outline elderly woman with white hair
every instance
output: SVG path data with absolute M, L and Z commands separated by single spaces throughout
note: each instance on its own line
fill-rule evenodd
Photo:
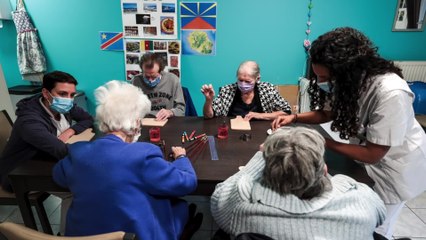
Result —
M 237 71 L 237 82 L 232 84 L 226 85 L 220 88 L 219 95 L 214 99 L 215 92 L 211 84 L 202 86 L 201 91 L 205 97 L 205 103 L 203 109 L 204 118 L 210 118 L 220 116 L 241 116 L 248 120 L 253 119 L 268 120 L 272 120 L 280 116 L 291 114 L 291 108 L 289 104 L 279 93 L 271 83 L 260 81 L 260 69 L 258 64 L 253 61 L 246 61 L 241 63 Z
M 138 239 L 179 239 L 189 216 L 187 203 L 176 198 L 193 192 L 197 185 L 197 178 L 191 163 L 185 154 L 185 149 L 173 146 L 172 151 L 175 159 L 172 163 L 165 160 L 159 147 L 149 143 L 135 142 L 139 138 L 141 127 L 141 119 L 150 111 L 151 103 L 139 88 L 127 83 L 118 81 L 111 81 L 95 90 L 95 96 L 97 101 L 96 116 L 99 128 L 106 135 L 93 141 L 76 143 L 69 147 L 69 155 L 54 166 L 53 173 L 54 181 L 61 186 L 69 189 L 73 194 L 74 199 L 67 215 L 66 234 L 70 236 L 99 234 L 114 231 L 123 231 L 136 233 Z
M 383 203 L 377 194 L 367 186 L 343 175 L 336 175 L 332 177 L 327 174 L 327 168 L 323 158 L 324 152 L 324 139 L 317 131 L 302 127 L 286 127 L 276 131 L 266 139 L 263 145 L 263 152 L 259 151 L 242 170 L 217 186 L 211 200 L 211 211 L 216 222 L 223 230 L 232 235 L 251 232 L 268 236 L 274 239 L 340 239 L 350 240 L 373 239 L 374 229 L 384 221 L 386 211 Z

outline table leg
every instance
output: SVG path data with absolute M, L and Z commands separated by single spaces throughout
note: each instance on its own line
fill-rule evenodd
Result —
M 15 192 L 17 203 L 19 207 L 25 226 L 33 229 L 37 230 L 37 228 L 33 212 L 32 211 L 30 202 L 28 196 L 29 192 L 25 192 L 23 193 L 19 192 Z

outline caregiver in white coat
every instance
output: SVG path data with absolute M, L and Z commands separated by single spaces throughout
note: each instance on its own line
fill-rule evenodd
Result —
M 368 175 L 375 181 L 374 189 L 386 204 L 387 212 L 387 217 L 383 225 L 376 229 L 375 239 L 392 239 L 394 226 L 405 202 L 417 196 L 426 190 L 426 136 L 424 131 L 415 119 L 412 104 L 414 97 L 407 84 L 402 78 L 401 70 L 391 62 L 380 57 L 376 48 L 368 38 L 360 32 L 351 28 L 339 28 L 322 35 L 313 42 L 310 51 L 310 56 L 313 70 L 318 79 L 310 80 L 309 94 L 311 98 L 311 112 L 278 117 L 272 124 L 273 129 L 295 122 L 313 124 L 317 124 L 332 121 L 331 127 L 333 131 L 339 132 L 342 139 L 349 139 L 350 144 L 340 143 L 330 139 L 326 139 L 326 147 L 365 164 Z

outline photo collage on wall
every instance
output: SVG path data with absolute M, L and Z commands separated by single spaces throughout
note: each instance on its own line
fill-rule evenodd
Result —
M 177 0 L 163 0 L 159 1 L 155 0 L 122 0 L 122 15 L 124 36 L 128 38 L 137 38 L 160 39 L 177 39 Z
M 139 62 L 142 55 L 148 52 L 154 52 L 160 55 L 163 59 L 166 64 L 165 71 L 173 73 L 180 78 L 180 73 L 181 65 L 180 61 L 181 47 L 181 42 L 178 40 L 147 40 L 129 39 L 125 39 L 126 78 L 129 82 L 133 77 L 141 73 L 141 69 L 139 65 Z

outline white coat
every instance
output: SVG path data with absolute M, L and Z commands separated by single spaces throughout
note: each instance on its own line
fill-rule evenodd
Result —
M 349 140 L 352 143 L 361 144 L 365 144 L 365 140 L 378 145 L 390 146 L 389 150 L 383 158 L 376 164 L 365 164 L 368 175 L 375 181 L 374 189 L 386 204 L 396 204 L 413 198 L 420 194 L 426 190 L 426 136 L 424 131 L 420 125 L 415 119 L 412 104 L 414 100 L 414 95 L 409 88 L 405 80 L 401 79 L 398 75 L 392 73 L 373 77 L 367 84 L 366 90 L 361 94 L 359 102 L 359 117 L 361 126 L 357 137 Z

